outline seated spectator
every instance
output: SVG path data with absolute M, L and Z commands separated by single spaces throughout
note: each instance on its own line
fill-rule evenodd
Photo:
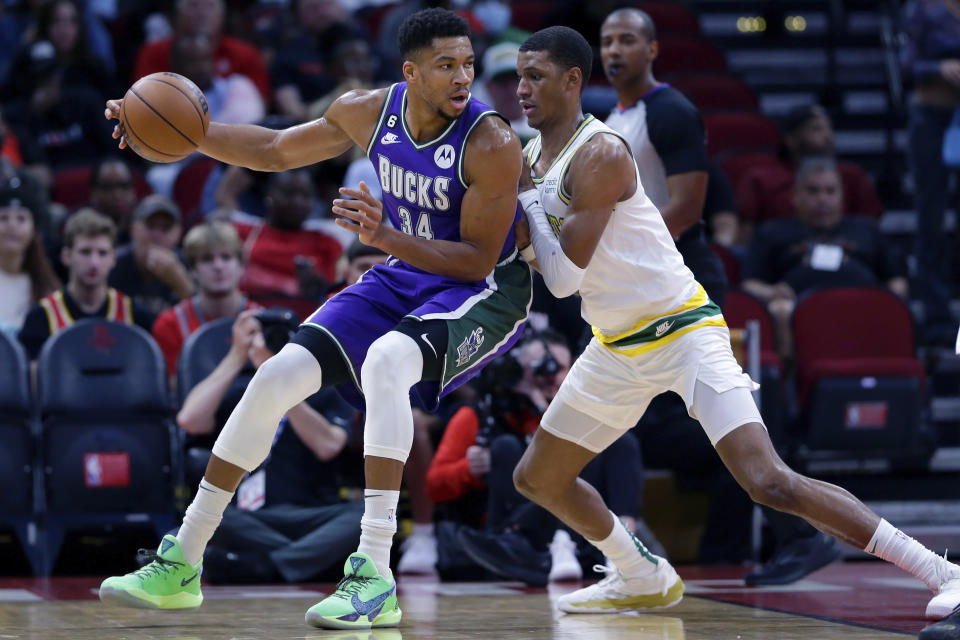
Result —
M 34 215 L 26 205 L 23 199 L 26 195 L 23 190 L 9 187 L 0 189 L 0 301 L 0 330 L 15 336 L 20 330 L 28 311 L 44 297 L 59 289 L 60 285 L 46 256 L 43 245 L 34 224 Z
M 236 491 L 236 504 L 229 505 L 204 555 L 204 579 L 216 583 L 273 582 L 279 575 L 285 582 L 303 582 L 340 568 L 340 561 L 359 541 L 363 501 L 341 502 L 335 460 L 348 441 L 354 410 L 331 388 L 319 392 L 288 411 L 280 423 L 270 454 L 265 462 L 243 480 Z M 177 416 L 178 425 L 191 435 L 210 434 L 224 427 L 215 421 L 228 390 L 249 359 L 257 368 L 282 345 L 267 346 L 257 310 L 242 311 L 233 325 L 231 349 L 212 373 L 189 392 Z M 294 335 L 296 320 L 290 326 L 278 328 Z
M 329 72 L 335 86 L 307 105 L 306 120 L 321 118 L 333 101 L 350 90 L 375 88 L 378 61 L 374 52 L 364 37 L 356 32 L 350 31 L 340 36 L 330 55 Z M 354 157 L 365 157 L 362 151 L 357 148 L 347 155 Z
M 233 317 L 245 310 L 258 307 L 244 297 L 237 287 L 243 271 L 243 254 L 241 242 L 234 228 L 227 223 L 214 222 L 196 226 L 188 232 L 183 241 L 183 252 L 187 267 L 196 284 L 197 293 L 192 298 L 186 299 L 159 315 L 152 331 L 154 338 L 160 347 L 166 361 L 168 373 L 171 377 L 175 376 L 179 354 L 186 339 L 204 323 L 224 317 Z
M 747 170 L 735 186 L 738 211 L 744 225 L 748 227 L 747 239 L 752 228 L 770 219 L 789 218 L 795 215 L 794 201 L 792 192 L 798 165 L 803 158 L 811 156 L 835 157 L 834 134 L 831 121 L 825 109 L 818 105 L 806 105 L 791 110 L 782 122 L 782 139 L 781 160 L 774 164 L 754 166 Z M 883 213 L 883 208 L 866 174 L 858 165 L 841 161 L 837 165 L 843 189 L 843 210 L 847 213 L 878 217 Z
M 194 293 L 194 284 L 177 250 L 182 231 L 180 210 L 174 202 L 158 194 L 147 196 L 136 208 L 131 226 L 132 243 L 118 248 L 116 267 L 111 274 L 110 284 L 125 292 L 156 315 L 160 314 L 181 300 L 188 298 Z
M 204 35 L 210 38 L 213 45 L 214 68 L 216 75 L 226 78 L 234 74 L 240 74 L 250 79 L 257 87 L 264 101 L 270 100 L 270 81 L 262 55 L 254 46 L 240 39 L 222 34 L 225 15 L 225 6 L 223 0 L 177 0 L 174 21 L 174 36 L 145 44 L 138 54 L 134 72 L 134 81 L 152 73 L 172 70 L 172 45 L 178 35 Z
M 232 219 L 244 243 L 247 263 L 239 288 L 252 296 L 265 296 L 278 295 L 319 301 L 330 285 L 335 282 L 335 268 L 342 251 L 341 243 L 325 233 L 305 228 L 304 224 L 313 207 L 315 198 L 313 183 L 307 169 L 270 174 L 266 199 L 267 217 L 265 221 L 237 213 Z
M 544 585 L 550 579 L 579 579 L 582 575 L 568 534 L 552 515 L 522 497 L 513 486 L 513 471 L 549 402 L 553 399 L 572 362 L 570 351 L 561 335 L 548 331 L 526 338 L 518 347 L 484 372 L 479 386 L 486 399 L 480 406 L 462 406 L 448 424 L 427 474 L 427 489 L 432 500 L 445 504 L 446 515 L 468 526 L 460 529 L 457 537 L 471 559 L 500 577 Z M 626 434 L 587 465 L 582 475 L 604 495 L 613 511 L 621 515 L 633 531 L 637 516 L 640 457 L 638 444 L 631 434 Z M 478 492 L 486 490 L 487 501 L 478 500 Z M 485 519 L 484 531 L 477 530 Z
M 708 180 L 703 211 L 703 219 L 708 229 L 708 235 L 712 241 L 722 246 L 729 248 L 742 243 L 739 215 L 737 214 L 732 185 L 718 163 L 709 159 L 707 168 Z
M 512 42 L 501 42 L 488 48 L 482 58 L 482 73 L 472 90 L 476 97 L 496 110 L 507 120 L 520 137 L 523 144 L 537 135 L 537 131 L 528 125 L 526 118 L 523 114 L 516 93 L 519 82 L 516 69 L 516 63 L 519 51 L 519 44 Z
M 118 245 L 130 243 L 130 230 L 133 213 L 138 203 L 138 199 L 133 174 L 128 164 L 120 158 L 110 157 L 96 161 L 92 168 L 89 179 L 89 206 L 112 219 L 118 230 Z
M 275 100 L 278 112 L 299 122 L 307 119 L 308 106 L 330 92 L 339 81 L 334 72 L 335 52 L 342 39 L 359 39 L 365 43 L 370 39 L 363 30 L 351 22 L 349 15 L 339 0 L 301 0 L 294 5 L 296 13 L 296 32 L 289 42 L 278 51 L 271 68 L 271 76 L 275 85 Z M 376 59 L 357 59 L 360 64 L 376 63 Z
M 345 253 L 342 262 L 342 277 L 331 289 L 330 295 L 334 295 L 347 286 L 356 283 L 364 273 L 376 265 L 385 263 L 389 256 L 379 248 L 364 244 L 359 239 L 355 239 Z
M 19 333 L 19 339 L 24 346 L 31 360 L 36 360 L 44 343 L 52 334 L 69 326 L 79 319 L 94 317 L 137 325 L 149 331 L 153 321 L 152 314 L 121 292 L 107 285 L 107 280 L 115 262 L 116 227 L 109 218 L 91 209 L 86 209 L 77 213 L 67 221 L 64 231 L 64 245 L 60 259 L 68 268 L 69 279 L 66 286 L 44 297 L 28 314 Z
M 51 219 L 49 207 L 49 200 L 46 189 L 30 170 L 22 167 L 22 157 L 16 161 L 7 155 L 0 153 L 0 187 L 12 188 L 22 194 L 21 199 L 31 211 L 34 218 L 35 228 L 38 235 L 45 236 L 51 234 Z M 15 136 L 11 135 L 3 118 L 2 110 L 0 110 L 0 149 L 7 149 L 6 142 L 11 141 L 16 142 Z
M 795 218 L 772 220 L 759 227 L 753 237 L 744 271 L 743 289 L 767 303 L 777 325 L 781 351 L 784 356 L 791 355 L 789 321 L 797 297 L 816 288 L 835 286 L 884 286 L 905 299 L 908 292 L 905 263 L 887 242 L 874 219 L 845 215 L 842 182 L 836 163 L 830 158 L 806 158 L 798 168 L 794 190 Z
M 110 136 L 112 130 L 109 123 L 103 118 L 103 90 L 75 65 L 74 60 L 59 58 L 54 44 L 47 40 L 37 40 L 25 46 L 20 58 L 18 73 L 12 74 L 0 92 L 8 123 L 19 141 L 24 163 L 28 165 L 45 165 L 48 172 L 88 164 L 105 155 L 117 155 L 118 151 Z M 51 184 L 50 174 L 44 177 L 45 184 Z
M 204 34 L 180 34 L 173 40 L 170 58 L 170 70 L 191 79 L 203 92 L 207 100 L 210 119 L 225 123 L 240 124 L 250 124 L 261 120 L 266 113 L 264 101 L 251 80 L 238 73 L 216 76 L 214 54 L 210 37 Z M 172 195 L 175 181 L 181 170 L 201 154 L 196 153 L 183 160 L 171 163 L 154 165 L 147 171 L 147 179 L 155 191 L 168 196 Z

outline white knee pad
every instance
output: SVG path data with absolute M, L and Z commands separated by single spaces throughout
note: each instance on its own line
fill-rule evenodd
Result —
M 405 463 L 412 445 L 413 437 L 413 419 L 408 390 L 422 378 L 424 362 L 420 348 L 410 336 L 392 330 L 372 343 L 361 368 L 361 383 L 367 408 L 364 435 L 364 455 L 394 459 Z
M 217 457 L 246 470 L 251 471 L 259 466 L 268 455 L 280 421 L 284 414 L 320 388 L 322 379 L 320 365 L 311 352 L 299 344 L 287 343 L 280 352 L 262 364 L 255 374 L 217 439 L 212 451 Z

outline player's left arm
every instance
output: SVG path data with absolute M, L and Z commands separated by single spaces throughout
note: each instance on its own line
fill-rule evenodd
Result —
M 520 197 L 530 228 L 531 238 L 539 268 L 550 291 L 557 297 L 565 297 L 578 291 L 584 274 L 617 203 L 632 196 L 637 188 L 634 160 L 625 144 L 616 136 L 601 134 L 596 136 L 577 151 L 566 174 L 564 186 L 571 199 L 558 237 L 554 234 L 535 190 L 522 193 Z
M 507 123 L 495 117 L 487 117 L 479 124 L 466 145 L 464 164 L 465 179 L 469 185 L 462 200 L 460 215 L 460 241 L 451 241 L 420 238 L 382 224 L 382 203 L 374 198 L 364 186 L 358 190 L 341 188 L 339 193 L 357 200 L 338 199 L 334 201 L 333 212 L 343 217 L 336 222 L 341 226 L 357 232 L 360 240 L 427 272 L 469 282 L 484 279 L 495 267 L 516 213 L 517 186 L 522 164 L 520 140 Z

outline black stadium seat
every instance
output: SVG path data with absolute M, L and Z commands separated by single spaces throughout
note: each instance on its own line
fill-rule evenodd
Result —
M 80 526 L 150 521 L 159 535 L 175 525 L 174 491 L 180 469 L 162 354 L 153 339 L 139 327 L 97 319 L 85 319 L 58 333 L 45 344 L 38 361 L 38 382 L 42 425 L 40 442 L 44 471 L 46 573 L 52 569 L 65 531 Z

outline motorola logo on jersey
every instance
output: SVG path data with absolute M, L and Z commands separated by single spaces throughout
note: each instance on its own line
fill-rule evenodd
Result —
M 412 171 L 391 163 L 389 158 L 378 154 L 378 172 L 383 192 L 404 200 L 410 204 L 421 209 L 429 209 L 437 211 L 448 211 L 451 203 L 448 194 L 451 178 L 444 176 L 428 176 Z
M 453 146 L 449 144 L 444 144 L 437 149 L 434 155 L 435 164 L 442 169 L 447 169 L 454 165 L 455 159 L 455 152 Z

